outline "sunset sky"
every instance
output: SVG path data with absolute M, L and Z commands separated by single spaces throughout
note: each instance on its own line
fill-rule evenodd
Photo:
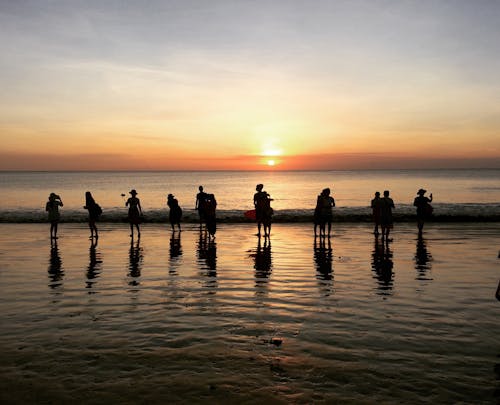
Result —
M 0 63 L 0 170 L 202 169 L 323 169 L 433 167 L 500 167 L 500 1 L 297 1 L 293 0 L 169 1 L 35 1 L 0 1 L 1 50 Z

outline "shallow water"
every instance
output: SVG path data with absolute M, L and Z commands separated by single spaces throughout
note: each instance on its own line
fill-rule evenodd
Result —
M 493 298 L 499 278 L 500 227 L 494 224 L 430 224 L 422 240 L 417 240 L 414 226 L 398 224 L 388 248 L 375 242 L 369 224 L 338 224 L 330 244 L 315 242 L 311 227 L 303 224 L 275 224 L 270 242 L 259 241 L 251 224 L 220 225 L 214 244 L 207 241 L 194 225 L 188 225 L 178 240 L 165 225 L 145 225 L 140 243 L 130 244 L 127 227 L 119 224 L 102 224 L 100 243 L 92 250 L 84 224 L 62 224 L 57 248 L 49 245 L 47 224 L 0 224 L 0 316 L 1 402 L 163 403 L 167 402 L 254 403 L 334 403 L 497 403 L 500 398 L 499 302 Z

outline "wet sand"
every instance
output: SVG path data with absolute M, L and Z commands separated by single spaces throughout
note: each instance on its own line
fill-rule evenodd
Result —
M 500 275 L 500 228 L 497 223 L 470 224 L 430 224 L 419 241 L 414 224 L 397 224 L 388 248 L 375 240 L 369 224 L 336 224 L 330 244 L 315 240 L 310 224 L 276 224 L 269 242 L 257 238 L 252 224 L 227 224 L 220 226 L 214 243 L 209 242 L 193 223 L 186 225 L 179 238 L 173 236 L 168 225 L 145 224 L 140 242 L 130 243 L 127 225 L 102 223 L 99 244 L 92 248 L 85 224 L 62 224 L 57 246 L 50 246 L 48 224 L 0 224 L 0 319 L 1 403 L 333 403 L 497 403 L 500 398 L 499 370 L 500 366 L 500 303 L 494 298 Z

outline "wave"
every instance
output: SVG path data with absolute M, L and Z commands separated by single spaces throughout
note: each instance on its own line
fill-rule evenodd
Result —
M 477 204 L 470 203 L 460 204 L 443 203 L 439 204 L 433 204 L 434 212 L 430 221 L 441 222 L 500 222 L 500 204 L 491 204 L 487 203 Z M 0 210 L 0 223 L 47 223 L 47 216 L 45 211 L 38 209 L 8 209 Z M 334 211 L 333 222 L 372 222 L 371 209 L 367 207 L 336 207 Z M 313 216 L 313 209 L 285 209 L 276 211 L 272 222 L 281 223 L 289 223 L 312 222 Z M 221 223 L 238 223 L 253 222 L 244 216 L 245 210 L 217 210 L 217 220 Z M 118 223 L 127 222 L 127 211 L 117 207 L 109 208 L 103 207 L 103 214 L 100 218 L 100 222 Z M 87 221 L 87 211 L 79 210 L 65 208 L 61 209 L 61 223 L 82 223 Z M 395 222 L 409 222 L 415 220 L 415 208 L 410 205 L 398 205 L 393 214 Z M 168 223 L 168 209 L 153 209 L 144 212 L 144 223 Z M 187 223 L 195 223 L 199 222 L 197 210 L 184 210 L 182 222 Z

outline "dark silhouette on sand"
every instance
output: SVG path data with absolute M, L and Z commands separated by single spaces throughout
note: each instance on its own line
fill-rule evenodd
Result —
M 95 201 L 90 191 L 85 192 L 85 205 L 83 208 L 88 210 L 88 223 L 91 234 L 90 239 L 94 238 L 98 239 L 98 232 L 96 224 L 99 218 L 102 213 L 102 209 Z
M 61 197 L 54 193 L 51 193 L 48 198 L 48 200 L 46 204 L 46 208 L 45 208 L 48 213 L 48 219 L 51 225 L 50 230 L 50 239 L 57 239 L 58 225 L 60 217 L 59 207 L 63 207 L 63 203 Z
M 332 224 L 333 216 L 332 208 L 335 207 L 335 202 L 334 198 L 330 194 L 331 192 L 330 188 L 326 188 L 318 195 L 314 215 L 314 233 L 317 237 L 317 228 L 319 225 L 319 232 L 320 236 L 326 236 L 330 237 L 331 233 L 331 228 Z M 326 233 L 326 228 L 328 229 L 328 233 Z
M 129 251 L 129 257 L 128 276 L 129 280 L 128 284 L 131 286 L 139 286 L 140 282 L 143 258 L 143 253 L 142 249 L 140 245 L 140 239 L 139 237 L 135 243 L 133 239 L 131 239 Z
M 432 215 L 432 207 L 430 204 L 433 199 L 432 192 L 429 197 L 424 197 L 427 190 L 423 189 L 419 189 L 417 192 L 417 196 L 414 201 L 413 205 L 417 208 L 417 223 L 419 235 L 422 234 L 425 221 L 428 218 Z
M 170 210 L 169 213 L 169 221 L 171 225 L 172 229 L 172 231 L 175 231 L 175 226 L 176 224 L 180 233 L 181 230 L 181 226 L 180 224 L 182 216 L 182 210 L 180 206 L 179 205 L 178 201 L 172 194 L 168 194 L 167 199 L 167 204 Z
M 380 192 L 376 191 L 374 197 L 371 201 L 372 216 L 374 224 L 374 235 L 377 236 L 379 235 L 379 228 L 381 224 L 381 203 Z
M 497 300 L 499 300 L 500 302 L 500 280 L 496 291 L 495 297 L 496 295 Z
M 49 278 L 49 287 L 53 289 L 60 287 L 63 283 L 62 282 L 64 275 L 63 267 L 62 266 L 62 262 L 59 251 L 57 241 L 53 240 L 51 244 L 51 248 L 50 252 L 48 272 Z
M 389 196 L 390 192 L 386 189 L 383 193 L 384 197 L 381 199 L 380 206 L 380 211 L 381 215 L 380 220 L 382 232 L 382 238 L 386 241 L 392 241 L 392 239 L 389 239 L 390 230 L 393 228 L 393 222 L 392 209 L 395 208 L 393 200 Z
M 393 254 L 389 247 L 389 244 L 379 240 L 379 238 L 375 237 L 374 242 L 374 248 L 372 254 L 372 268 L 378 281 L 378 285 L 379 295 L 391 295 L 393 286 Z
M 169 254 L 171 262 L 175 260 L 176 260 L 182 256 L 181 235 L 180 233 L 172 233 L 170 240 L 170 245 Z
M 249 256 L 254 260 L 255 278 L 256 295 L 263 295 L 266 291 L 263 287 L 267 287 L 269 279 L 271 274 L 272 268 L 272 259 L 271 242 L 270 238 L 264 238 L 264 244 L 262 244 L 262 239 L 258 238 L 257 246 L 255 250 L 251 252 Z
M 331 240 L 327 238 L 314 238 L 314 259 L 316 267 L 317 274 L 317 278 L 323 280 L 332 280 L 333 276 L 333 269 L 332 265 L 333 259 L 333 251 L 331 245 Z
M 204 192 L 204 188 L 200 185 L 198 189 L 199 189 L 199 191 L 196 196 L 195 209 L 198 210 L 199 219 L 200 225 L 200 229 L 205 221 L 205 202 L 207 197 L 207 193 Z
M 270 203 L 274 199 L 271 199 L 269 194 L 265 191 L 263 191 L 263 184 L 256 184 L 256 193 L 254 194 L 253 201 L 255 207 L 256 213 L 256 218 L 258 230 L 257 234 L 260 238 L 261 234 L 261 228 L 263 227 L 264 232 L 264 236 L 270 236 L 271 230 L 272 217 L 274 213 L 273 209 L 271 208 Z
M 417 277 L 418 280 L 433 280 L 426 274 L 432 267 L 431 263 L 433 259 L 427 248 L 426 242 L 424 238 L 419 234 L 416 245 L 415 264 L 415 268 L 418 272 Z
M 200 267 L 201 275 L 208 277 L 203 283 L 204 287 L 213 288 L 217 287 L 217 246 L 215 240 L 209 237 L 208 233 L 200 230 L 197 249 L 198 259 L 198 263 Z
M 86 288 L 91 289 L 87 292 L 90 294 L 95 293 L 91 290 L 96 282 L 96 280 L 99 276 L 101 271 L 102 262 L 100 253 L 96 250 L 98 242 L 97 239 L 92 239 L 89 250 L 89 264 L 87 268 L 86 279 Z
M 142 221 L 142 209 L 140 204 L 140 200 L 135 196 L 138 194 L 134 188 L 128 193 L 132 195 L 126 202 L 125 206 L 129 206 L 128 214 L 128 218 L 130 225 L 130 237 L 134 238 L 134 225 L 136 228 L 139 239 L 141 235 L 139 226 Z

